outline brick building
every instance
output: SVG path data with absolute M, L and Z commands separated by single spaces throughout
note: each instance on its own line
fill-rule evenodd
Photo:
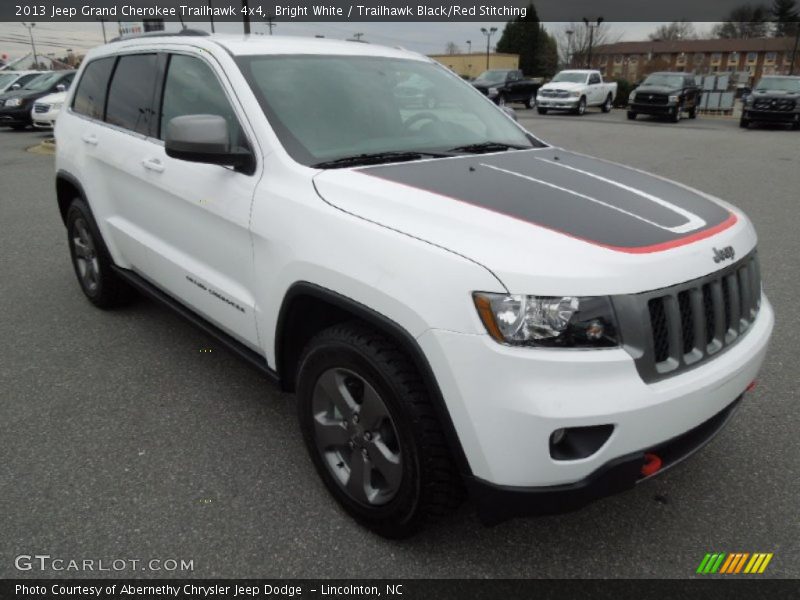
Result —
M 429 55 L 429 57 L 439 62 L 463 77 L 475 78 L 487 68 L 487 56 L 485 52 L 479 52 L 467 54 L 439 54 Z M 489 69 L 518 69 L 519 61 L 519 55 L 515 54 L 495 53 L 489 54 Z
M 604 76 L 613 79 L 625 79 L 634 83 L 653 71 L 674 71 L 707 74 L 720 72 L 739 73 L 738 80 L 747 83 L 753 83 L 763 75 L 776 74 L 788 75 L 794 58 L 794 74 L 800 74 L 800 50 L 793 56 L 795 38 L 717 39 L 661 41 L 641 41 L 621 42 L 599 46 L 592 50 L 592 67 L 601 70 Z M 575 56 L 572 63 L 577 67 L 585 65 L 585 57 Z

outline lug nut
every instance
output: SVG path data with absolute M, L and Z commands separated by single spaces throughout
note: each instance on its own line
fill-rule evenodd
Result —
M 371 432 L 368 431 L 364 433 L 364 437 L 366 441 L 370 441 L 372 440 L 372 436 Z
M 351 439 L 348 443 L 349 448 L 351 449 L 355 449 L 355 442 L 352 440 Z
M 353 423 L 356 423 L 356 425 L 359 421 L 359 417 L 358 413 L 355 413 L 352 418 Z
M 369 458 L 368 452 L 366 449 L 362 449 L 362 455 L 365 460 L 368 460 Z

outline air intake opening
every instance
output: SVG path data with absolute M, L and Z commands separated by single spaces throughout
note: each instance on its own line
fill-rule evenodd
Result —
M 551 457 L 556 460 L 575 460 L 589 457 L 599 450 L 609 438 L 614 429 L 614 425 L 600 425 L 594 426 L 556 429 L 551 435 L 549 447 Z

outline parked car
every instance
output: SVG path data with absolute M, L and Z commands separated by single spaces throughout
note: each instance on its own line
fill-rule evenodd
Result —
M 568 110 L 579 115 L 584 114 L 587 107 L 592 106 L 600 106 L 603 112 L 610 112 L 617 92 L 617 82 L 604 82 L 601 73 L 596 70 L 565 70 L 560 72 L 549 82 L 539 89 L 536 100 L 536 104 L 539 114 L 547 114 L 548 110 Z
M 482 72 L 476 79 L 471 82 L 473 86 L 501 106 L 514 102 L 523 103 L 527 108 L 531 108 L 535 105 L 536 93 L 541 84 L 524 76 L 521 70 L 511 69 L 493 69 Z
M 795 129 L 800 129 L 800 76 L 765 76 L 759 81 L 754 90 L 745 98 L 740 123 L 741 128 L 748 128 L 751 123 L 758 122 L 784 123 L 789 124 Z
M 31 110 L 31 119 L 34 127 L 40 129 L 53 129 L 56 119 L 60 113 L 66 98 L 67 92 L 58 92 L 42 97 L 35 101 Z
M 687 73 L 657 72 L 651 74 L 635 89 L 630 94 L 627 118 L 633 120 L 640 114 L 668 117 L 674 122 L 680 121 L 682 114 L 686 113 L 690 119 L 696 118 L 702 92 L 696 84 L 694 76 Z
M 24 87 L 27 83 L 37 77 L 50 72 L 34 71 L 4 71 L 0 71 L 0 94 Z
M 31 113 L 33 103 L 41 97 L 54 93 L 64 91 L 68 89 L 77 71 L 56 71 L 49 74 L 35 78 L 27 83 L 23 88 L 5 93 L 0 96 L 0 125 L 9 126 L 14 129 L 24 129 L 32 124 Z
M 422 55 L 369 44 L 290 37 L 233 38 L 166 34 L 112 43 L 89 51 L 56 128 L 55 191 L 77 282 L 88 301 L 105 310 L 126 303 L 136 289 L 172 307 L 296 396 L 299 425 L 312 462 L 333 497 L 358 521 L 384 536 L 409 536 L 429 517 L 444 514 L 470 492 L 484 522 L 575 509 L 601 496 L 628 489 L 693 454 L 723 428 L 758 374 L 773 327 L 773 311 L 761 288 L 754 227 L 742 211 L 708 194 L 637 170 L 550 146 L 513 121 L 470 86 Z M 411 110 L 397 102 L 392 89 L 414 74 L 438 90 L 442 108 Z M 124 398 L 110 398 L 107 410 L 127 410 Z

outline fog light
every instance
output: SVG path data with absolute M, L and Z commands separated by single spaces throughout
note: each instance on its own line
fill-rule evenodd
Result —
M 560 444 L 563 440 L 566 434 L 565 429 L 561 428 L 556 430 L 551 434 L 551 439 L 550 441 L 553 446 Z

